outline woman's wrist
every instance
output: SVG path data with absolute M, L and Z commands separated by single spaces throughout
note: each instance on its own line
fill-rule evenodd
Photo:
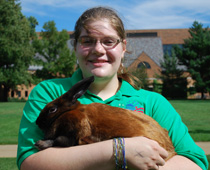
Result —
M 125 142 L 124 138 L 114 138 L 113 141 L 113 152 L 115 160 L 116 168 L 118 170 L 120 169 L 125 170 L 127 169 L 127 164 L 125 156 Z

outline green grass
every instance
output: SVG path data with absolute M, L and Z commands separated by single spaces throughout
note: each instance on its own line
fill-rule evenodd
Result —
M 18 170 L 16 163 L 16 158 L 0 158 L 0 170 Z
M 183 121 L 188 127 L 191 135 L 194 139 L 196 141 L 210 141 L 210 100 L 170 100 L 171 104 L 174 106 L 177 111 L 181 116 Z M 17 144 L 18 133 L 19 125 L 21 118 L 22 114 L 22 110 L 25 104 L 24 102 L 10 102 L 8 103 L 0 103 L 0 144 Z M 16 165 L 16 158 L 0 158 L 0 170 L 16 170 L 18 169 Z M 207 156 L 209 163 L 210 161 L 210 155 Z M 210 166 L 209 169 L 207 170 L 210 170 Z
M 8 102 L 6 103 L 0 103 L 0 144 L 17 144 L 18 140 L 18 134 L 19 126 L 22 114 L 22 111 L 25 104 L 25 102 Z
M 207 155 L 207 157 L 209 164 L 208 170 L 210 170 L 210 155 Z
M 170 102 L 181 116 L 183 121 L 187 126 L 189 130 L 190 134 L 195 141 L 210 141 L 210 100 L 171 100 Z
M 209 117 L 210 111 L 210 100 L 170 100 L 170 102 L 181 116 L 183 121 L 187 126 L 191 135 L 195 141 L 210 141 L 210 115 Z M 19 125 L 21 118 L 22 114 L 22 110 L 25 104 L 25 102 L 10 102 L 4 103 L 0 103 L 0 144 L 17 144 L 18 138 L 18 133 Z

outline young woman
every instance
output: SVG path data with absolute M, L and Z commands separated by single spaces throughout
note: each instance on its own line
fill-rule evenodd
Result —
M 154 141 L 141 136 L 130 138 L 125 138 L 125 156 L 129 169 L 140 169 L 178 170 L 196 170 L 207 169 L 208 163 L 205 155 L 202 149 L 197 146 L 190 136 L 186 127 L 178 114 L 165 98 L 158 94 L 141 89 L 135 88 L 134 81 L 124 70 L 122 64 L 122 60 L 126 51 L 126 38 L 123 23 L 117 14 L 113 9 L 102 7 L 97 7 L 86 10 L 78 20 L 75 27 L 75 36 L 74 47 L 80 68 L 75 72 L 71 78 L 58 79 L 43 81 L 33 89 L 25 106 L 23 111 L 23 115 L 20 126 L 19 137 L 17 161 L 18 167 L 23 170 L 59 170 L 71 169 L 76 170 L 92 170 L 90 169 L 110 170 L 115 169 L 115 162 L 113 150 L 113 141 L 109 140 L 92 144 L 77 146 L 66 148 L 50 148 L 39 152 L 34 146 L 35 142 L 43 138 L 43 134 L 40 129 L 36 126 L 35 122 L 40 112 L 47 103 L 55 99 L 67 91 L 74 84 L 86 77 L 94 75 L 95 79 L 85 95 L 78 100 L 85 105 L 93 102 L 104 103 L 113 106 L 129 109 L 131 104 L 153 118 L 158 121 L 160 125 L 168 130 L 177 154 L 165 163 L 164 159 L 168 154 L 166 150 L 160 147 L 158 143 Z

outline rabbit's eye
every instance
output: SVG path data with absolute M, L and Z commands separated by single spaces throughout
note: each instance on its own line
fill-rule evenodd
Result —
M 55 113 L 57 111 L 57 107 L 53 107 L 49 109 L 49 113 Z

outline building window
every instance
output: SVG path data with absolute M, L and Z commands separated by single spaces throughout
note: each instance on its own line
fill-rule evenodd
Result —
M 20 97 L 21 97 L 21 91 L 17 91 L 17 96 Z
M 144 61 L 142 62 L 140 62 L 137 67 L 138 68 L 142 68 L 151 69 L 151 67 L 149 63 Z
M 157 32 L 143 32 L 141 33 L 127 33 L 127 37 L 131 38 L 134 37 L 134 38 L 139 37 L 157 37 Z
M 14 97 L 14 90 L 12 90 L 11 93 L 11 97 Z
M 177 45 L 181 48 L 183 48 L 183 45 L 179 44 L 166 44 L 167 45 L 163 45 L 163 49 L 164 55 L 168 54 L 170 57 L 172 54 L 172 50 L 174 46 L 175 45 Z
M 28 97 L 28 91 L 25 91 L 25 97 Z

